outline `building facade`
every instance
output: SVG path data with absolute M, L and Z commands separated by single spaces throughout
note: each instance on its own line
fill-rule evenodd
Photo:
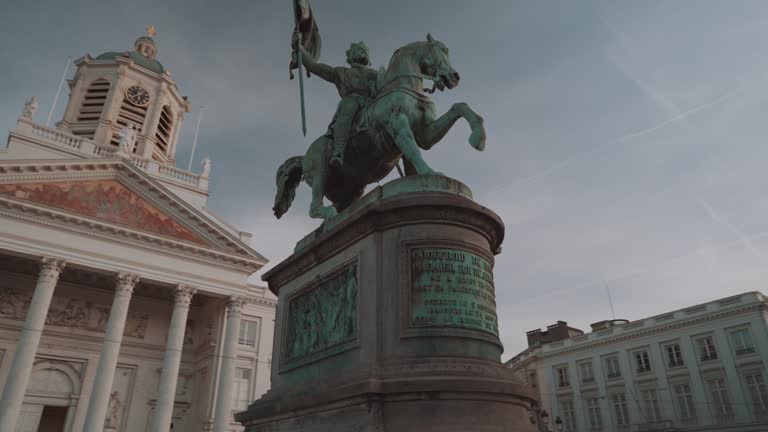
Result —
M 0 431 L 24 432 L 240 431 L 231 415 L 268 390 L 276 300 L 265 287 L 249 285 L 247 279 L 267 261 L 249 245 L 252 236 L 231 226 L 206 207 L 212 165 L 206 159 L 199 174 L 175 168 L 175 152 L 182 123 L 191 102 L 181 94 L 169 72 L 156 60 L 157 46 L 151 36 L 139 38 L 132 50 L 84 57 L 76 61 L 77 71 L 69 83 L 70 97 L 62 120 L 50 128 L 36 121 L 37 101 L 28 101 L 0 156 Z
M 618 320 L 595 323 L 590 333 L 541 344 L 534 344 L 506 363 L 539 392 L 541 407 L 563 422 L 565 432 L 658 431 L 697 431 L 768 432 L 768 391 L 766 387 L 768 352 L 768 299 L 760 293 L 751 292 L 635 321 Z

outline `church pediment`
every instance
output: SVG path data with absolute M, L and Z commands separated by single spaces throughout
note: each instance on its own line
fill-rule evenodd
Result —
M 266 264 L 266 259 L 240 240 L 238 234 L 214 219 L 202 209 L 186 201 L 143 170 L 123 159 L 103 159 L 0 161 L 0 208 L 16 209 L 28 215 L 33 214 L 43 222 L 53 218 L 60 228 L 62 215 L 68 220 L 64 223 L 73 227 L 87 225 L 90 232 L 100 231 L 103 235 L 120 237 L 124 241 L 173 249 L 255 270 Z
M 165 212 L 159 209 L 115 179 L 104 179 L 102 180 L 45 182 L 40 183 L 0 184 L 0 194 L 26 200 L 89 217 L 178 240 L 195 243 L 200 245 L 211 246 L 208 242 Z

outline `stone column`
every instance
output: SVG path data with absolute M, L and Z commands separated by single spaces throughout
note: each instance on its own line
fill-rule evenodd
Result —
M 136 275 L 121 273 L 115 278 L 116 284 L 114 297 L 107 325 L 103 348 L 100 356 L 94 383 L 90 397 L 85 423 L 84 432 L 103 432 L 104 424 L 115 371 L 117 365 L 119 353 L 132 292 L 140 278 Z
M 39 344 L 50 304 L 59 276 L 65 265 L 64 261 L 43 257 L 37 282 L 26 317 L 6 383 L 2 391 L 2 399 L 0 399 L 0 431 L 14 431 L 16 422 L 21 408 Z
M 172 419 L 175 397 L 183 346 L 188 313 L 192 297 L 196 289 L 180 285 L 176 288 L 174 309 L 172 314 L 162 372 L 161 374 L 159 392 L 154 416 L 151 423 L 150 432 L 168 432 Z
M 214 418 L 213 432 L 228 432 L 230 422 L 233 418 L 232 411 L 232 394 L 237 344 L 242 308 L 245 301 L 243 298 L 235 297 L 231 297 L 227 304 L 227 312 L 226 331 L 224 337 L 219 381 Z

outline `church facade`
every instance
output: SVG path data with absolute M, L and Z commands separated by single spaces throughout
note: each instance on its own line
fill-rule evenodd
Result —
M 36 100 L 28 101 L 0 156 L 0 431 L 33 432 L 240 431 L 232 416 L 268 390 L 276 300 L 265 287 L 248 284 L 248 278 L 267 261 L 249 245 L 252 236 L 231 226 L 206 206 L 212 165 L 206 158 L 199 173 L 176 168 L 175 154 L 182 122 L 191 105 L 157 58 L 157 45 L 151 35 L 137 39 L 132 50 L 84 56 L 76 61 L 77 72 L 69 82 L 70 96 L 63 118 L 52 128 L 35 121 Z

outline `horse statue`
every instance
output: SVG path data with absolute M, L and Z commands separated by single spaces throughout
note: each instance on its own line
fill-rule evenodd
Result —
M 337 168 L 329 164 L 332 136 L 326 133 L 312 143 L 305 155 L 290 158 L 281 165 L 276 175 L 277 191 L 273 211 L 278 219 L 289 209 L 295 197 L 295 191 L 302 179 L 312 188 L 312 199 L 309 214 L 312 218 L 330 219 L 363 195 L 366 186 L 384 179 L 403 159 L 405 175 L 439 174 L 424 161 L 420 150 L 429 150 L 443 138 L 459 118 L 465 118 L 471 129 L 469 144 L 479 151 L 484 150 L 486 135 L 482 118 L 465 103 L 456 103 L 444 114 L 437 119 L 435 106 L 423 88 L 425 80 L 434 82 L 434 87 L 426 92 L 432 94 L 436 90 L 452 89 L 459 85 L 460 76 L 450 63 L 448 47 L 428 34 L 426 41 L 419 41 L 404 46 L 395 51 L 386 70 L 380 71 L 373 100 L 360 111 L 354 122 L 354 131 L 344 151 L 343 164 Z M 332 205 L 324 205 L 324 198 L 328 198 Z

